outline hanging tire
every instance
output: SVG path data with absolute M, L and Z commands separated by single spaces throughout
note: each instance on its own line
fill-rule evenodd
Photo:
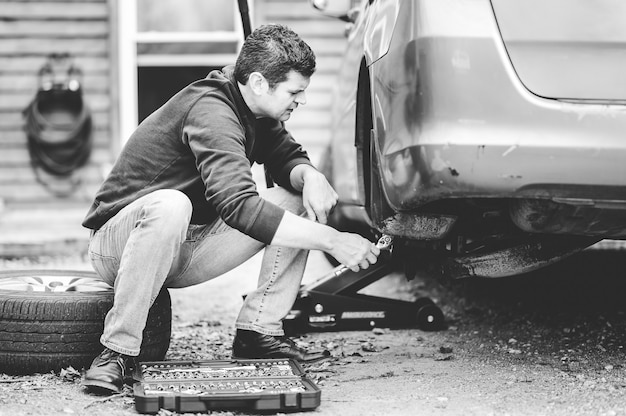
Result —
M 17 271 L 0 271 L 0 373 L 13 374 L 28 374 L 55 371 L 71 366 L 76 369 L 87 368 L 104 347 L 98 342 L 103 331 L 105 315 L 113 306 L 113 289 L 100 280 L 95 272 L 59 270 L 21 270 Z M 156 299 L 150 311 L 144 332 L 139 360 L 152 361 L 163 360 L 169 347 L 171 331 L 171 300 L 168 290 L 164 289 Z

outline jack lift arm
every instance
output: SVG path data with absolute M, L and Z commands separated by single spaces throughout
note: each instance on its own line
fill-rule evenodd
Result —
M 435 331 L 445 328 L 443 312 L 430 298 L 422 297 L 412 302 L 362 294 L 358 291 L 395 271 L 390 263 L 379 258 L 378 262 L 367 269 L 354 272 L 342 264 L 311 283 L 301 286 L 298 296 L 291 311 L 283 321 L 284 330 L 289 334 L 313 331 L 336 330 L 361 330 L 375 327 L 390 328 L 400 328 L 415 327 L 427 331 Z M 393 240 L 389 235 L 383 235 L 377 243 L 378 249 L 391 251 Z

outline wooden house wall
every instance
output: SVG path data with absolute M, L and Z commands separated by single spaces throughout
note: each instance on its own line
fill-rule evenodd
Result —
M 114 158 L 119 145 L 116 102 L 117 55 L 113 43 L 116 28 L 113 17 L 118 0 L 0 0 L 0 203 L 42 203 L 59 200 L 37 181 L 30 164 L 22 111 L 34 96 L 38 87 L 38 71 L 50 53 L 68 52 L 74 55 L 76 65 L 82 69 L 84 98 L 92 113 L 94 144 L 89 163 L 76 173 L 83 184 L 64 201 L 89 202 L 102 179 L 103 173 Z M 331 91 L 334 87 L 340 59 L 345 47 L 344 23 L 324 16 L 314 10 L 307 0 L 249 0 L 253 5 L 253 22 L 255 26 L 265 23 L 283 23 L 294 29 L 310 44 L 317 56 L 317 70 L 307 91 L 307 104 L 295 112 L 287 123 L 291 132 L 310 152 L 315 161 L 329 137 Z M 55 188 L 64 189 L 68 181 L 49 180 Z
M 111 110 L 112 90 L 110 35 L 111 6 L 107 0 L 0 0 L 0 199 L 6 203 L 19 202 L 44 202 L 56 199 L 48 190 L 36 181 L 30 162 L 22 112 L 35 95 L 39 85 L 38 71 L 50 53 L 71 53 L 75 58 L 75 63 L 83 72 L 83 83 L 84 99 L 91 111 L 94 123 L 93 130 L 94 143 L 90 163 L 78 172 L 82 185 L 70 196 L 72 200 L 89 200 L 93 193 L 93 187 L 101 181 L 101 165 L 111 162 L 112 131 L 114 127 Z M 45 176 L 56 190 L 68 190 L 68 181 L 60 181 Z

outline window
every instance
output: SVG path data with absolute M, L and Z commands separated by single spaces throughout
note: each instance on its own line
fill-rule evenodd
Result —
M 222 65 L 233 61 L 242 39 L 236 2 L 232 0 L 137 0 L 137 66 L 153 66 Z
M 234 63 L 243 39 L 243 34 L 237 2 L 233 0 L 124 0 L 118 2 L 120 73 L 120 114 L 121 140 L 125 141 L 140 121 L 156 109 L 187 84 L 204 77 L 212 70 Z

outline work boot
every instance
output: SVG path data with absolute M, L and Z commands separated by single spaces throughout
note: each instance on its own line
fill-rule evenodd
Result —
M 310 363 L 331 357 L 329 350 L 311 352 L 297 346 L 295 342 L 287 337 L 278 337 L 262 334 L 254 331 L 238 329 L 233 342 L 232 353 L 233 358 L 260 359 L 270 359 L 283 358 L 292 359 L 304 363 Z
M 103 394 L 120 393 L 127 378 L 130 379 L 130 372 L 135 364 L 135 358 L 121 354 L 106 347 L 93 361 L 90 368 L 86 372 L 82 381 L 82 385 L 92 392 Z

